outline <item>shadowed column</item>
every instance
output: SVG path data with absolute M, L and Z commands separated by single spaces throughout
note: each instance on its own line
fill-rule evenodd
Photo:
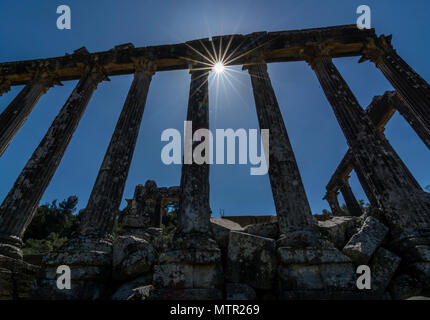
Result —
M 346 180 L 345 180 L 340 187 L 340 190 L 344 199 L 349 215 L 354 216 L 360 216 L 362 213 L 361 208 L 354 194 L 353 193 L 348 181 Z
M 10 81 L 7 80 L 3 78 L 0 81 L 0 97 L 5 93 L 9 92 L 10 90 L 11 85 Z
M 187 154 L 187 148 L 185 145 L 184 158 L 184 162 L 182 166 L 180 197 L 178 219 L 177 235 L 195 233 L 200 234 L 204 237 L 209 236 L 210 232 L 210 219 L 211 211 L 209 203 L 209 163 L 198 164 L 193 160 L 191 164 L 187 164 L 187 158 L 190 158 Z M 187 121 L 191 121 L 192 129 L 186 127 L 185 140 L 185 144 L 189 141 L 191 141 L 194 134 L 198 129 L 209 129 L 209 111 L 208 88 L 208 70 L 202 70 L 198 69 L 190 69 L 191 77 L 187 116 Z M 202 142 L 199 141 L 192 141 L 191 152 Z
M 17 179 L 14 185 L 4 200 L 0 208 L 0 253 L 17 258 L 22 258 L 22 253 L 20 249 L 22 244 L 21 239 L 28 225 L 31 221 L 35 211 L 42 196 L 57 168 L 85 110 L 95 89 L 96 89 L 99 82 L 107 77 L 101 72 L 89 67 L 80 80 L 65 104 L 53 122 L 39 145 Z
M 315 232 L 316 227 L 313 219 L 300 174 L 293 151 L 270 79 L 267 70 L 267 64 L 259 62 L 244 67 L 250 74 L 256 108 L 260 129 L 269 129 L 269 165 L 268 172 L 281 234 L 290 236 L 297 231 L 302 231 L 311 230 Z
M 425 145 L 430 149 L 430 131 L 425 125 L 422 121 L 417 115 L 399 96 L 398 92 L 392 92 L 390 95 L 390 101 L 394 107 L 405 119 L 418 136 L 419 136 Z
M 376 39 L 369 39 L 362 50 L 363 56 L 360 60 L 360 63 L 368 59 L 375 63 L 376 67 L 380 69 L 383 74 L 396 90 L 400 97 L 405 103 L 405 107 L 401 106 L 400 112 L 407 118 L 408 122 L 416 123 L 414 128 L 427 146 L 430 148 L 430 85 L 405 62 L 397 53 L 393 48 L 391 44 L 391 36 L 386 37 L 383 35 Z M 410 111 L 405 109 L 410 107 Z
M 100 169 L 83 216 L 83 220 L 80 227 L 80 234 L 87 236 L 104 237 L 110 234 L 112 231 L 115 219 L 118 212 L 135 147 L 145 106 L 147 96 L 154 69 L 149 61 L 143 62 L 137 65 L 133 81 L 122 110 Z
M 338 201 L 338 196 L 337 198 L 338 192 L 328 192 L 327 193 L 324 198 L 329 204 L 331 210 L 334 216 L 342 216 L 343 214 Z
M 43 73 L 36 76 L 32 82 L 26 85 L 16 97 L 0 115 L 0 156 L 2 155 L 12 140 L 21 128 L 36 105 L 46 91 L 55 84 L 61 84 L 47 73 Z
M 428 195 L 418 188 L 402 164 L 393 153 L 386 140 L 381 137 L 371 120 L 361 107 L 355 97 L 329 57 L 324 56 L 324 51 L 311 47 L 306 58 L 313 69 L 331 105 L 355 159 L 354 166 L 364 175 L 369 187 L 373 190 L 378 206 L 383 212 L 382 220 L 390 226 L 392 239 L 399 241 L 415 237 L 426 236 L 430 226 L 430 211 Z

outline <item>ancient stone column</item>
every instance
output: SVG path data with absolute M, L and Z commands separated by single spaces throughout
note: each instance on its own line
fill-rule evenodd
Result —
M 47 90 L 55 84 L 60 84 L 57 80 L 48 74 L 42 72 L 41 74 L 37 75 L 33 81 L 25 86 L 17 96 L 0 115 L 0 157 L 4 152 L 9 144 L 21 128 L 40 99 Z
M 22 254 L 20 249 L 22 236 L 31 220 L 42 196 L 57 168 L 92 95 L 99 82 L 107 77 L 98 69 L 89 66 L 75 88 L 30 159 L 27 163 L 0 207 L 0 253 L 15 258 L 21 258 Z
M 348 181 L 344 180 L 340 187 L 340 190 L 343 196 L 349 215 L 354 216 L 360 216 L 362 213 L 361 208 L 358 202 L 353 193 Z
M 84 213 L 80 228 L 80 235 L 103 238 L 111 234 L 116 216 L 117 216 L 134 151 L 146 102 L 148 92 L 151 80 L 155 70 L 150 61 L 140 61 L 137 65 L 132 84 L 129 91 L 106 153 L 98 174 L 97 178 Z
M 197 164 L 193 159 L 191 164 L 186 164 L 188 156 L 187 149 L 185 145 L 184 156 L 184 161 L 182 168 L 180 188 L 180 197 L 178 219 L 177 234 L 198 234 L 206 238 L 210 233 L 210 219 L 211 211 L 209 203 L 209 163 Z M 185 144 L 192 139 L 195 132 L 199 129 L 209 129 L 209 110 L 208 87 L 208 71 L 196 68 L 190 70 L 191 76 L 191 80 L 188 105 L 187 120 L 191 122 L 192 126 L 192 130 L 188 127 L 185 134 Z M 200 144 L 200 141 L 193 141 L 190 149 L 194 152 L 196 146 Z
M 391 240 L 395 240 L 402 245 L 406 245 L 408 239 L 419 237 L 426 238 L 430 225 L 430 211 L 428 195 L 418 188 L 405 170 L 403 166 L 393 154 L 392 149 L 387 145 L 387 141 L 381 137 L 371 120 L 361 107 L 346 83 L 332 62 L 330 57 L 325 56 L 324 50 L 309 47 L 309 51 L 305 57 L 315 72 L 320 83 L 331 105 L 355 159 L 354 164 L 359 171 L 364 175 L 369 187 L 373 190 L 378 206 L 383 212 L 381 218 L 391 229 Z
M 390 96 L 390 101 L 394 107 L 401 114 L 424 143 L 430 150 L 430 131 L 425 125 L 417 114 L 402 100 L 396 92 L 392 92 Z
M 412 121 L 420 125 L 426 133 L 420 135 L 426 145 L 430 145 L 429 137 L 430 135 L 430 85 L 403 60 L 392 47 L 391 42 L 391 36 L 386 37 L 383 35 L 376 39 L 369 39 L 363 49 L 363 56 L 360 60 L 360 62 L 364 61 L 368 59 L 375 63 L 376 67 L 380 69 L 383 74 L 396 90 L 400 97 L 411 110 L 406 112 L 410 117 L 414 117 Z
M 269 129 L 269 167 L 268 172 L 280 229 L 282 235 L 292 236 L 295 231 L 315 231 L 315 225 L 300 174 L 293 151 L 278 104 L 267 70 L 267 65 L 260 61 L 243 67 L 250 73 L 256 108 L 260 129 Z
M 11 84 L 9 80 L 2 78 L 0 81 L 0 96 L 1 96 L 9 91 L 10 91 Z
M 185 141 L 180 190 L 178 218 L 178 226 L 172 241 L 164 253 L 160 255 L 158 262 L 154 267 L 154 273 L 153 282 L 156 289 L 151 296 L 157 299 L 184 299 L 188 300 L 203 299 L 221 299 L 222 295 L 221 287 L 223 282 L 223 278 L 221 262 L 221 252 L 212 236 L 210 224 L 210 218 L 211 212 L 209 202 L 209 165 L 207 161 L 199 164 L 187 152 L 196 150 L 196 146 L 203 142 L 191 140 L 197 129 L 209 129 L 208 80 L 208 71 L 198 67 L 190 70 L 191 78 L 187 117 L 187 121 L 192 122 L 192 129 L 189 122 L 186 127 Z M 202 154 L 202 158 L 209 158 L 209 154 Z
M 329 204 L 331 210 L 334 216 L 339 216 L 343 215 L 343 211 L 341 209 L 339 204 L 337 194 L 338 196 L 338 192 L 332 191 L 329 192 L 328 191 L 324 198 Z

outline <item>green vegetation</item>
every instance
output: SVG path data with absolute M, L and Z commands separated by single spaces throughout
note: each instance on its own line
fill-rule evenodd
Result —
M 29 254 L 46 253 L 59 248 L 63 244 L 75 234 L 77 233 L 79 224 L 79 215 L 74 214 L 79 199 L 75 196 L 71 196 L 57 204 L 56 200 L 50 204 L 48 203 L 43 205 L 38 208 L 32 221 L 26 231 L 23 239 L 24 243 L 23 250 L 24 254 Z

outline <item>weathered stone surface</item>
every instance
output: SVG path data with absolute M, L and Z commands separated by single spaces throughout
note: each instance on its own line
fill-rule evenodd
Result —
M 326 236 L 334 245 L 338 249 L 342 250 L 345 245 L 351 237 L 357 230 L 358 225 L 359 227 L 360 218 L 347 216 L 337 216 L 327 220 L 318 221 L 318 227 L 322 235 Z
M 226 249 L 228 246 L 230 231 L 243 231 L 243 229 L 240 225 L 235 222 L 231 221 L 227 219 L 213 218 L 210 219 L 211 223 L 211 226 L 213 238 L 215 239 L 218 244 L 219 248 Z
M 27 263 L 21 260 L 14 259 L 6 256 L 0 255 L 0 299 L 28 299 L 31 295 L 31 289 L 36 276 L 36 274 L 39 269 L 38 267 Z
M 401 258 L 393 253 L 383 248 L 379 248 L 374 255 L 370 263 L 371 273 L 371 288 L 373 292 L 377 292 L 382 294 L 387 288 L 399 265 L 401 261 Z
M 262 237 L 274 239 L 278 239 L 279 237 L 279 226 L 277 222 L 273 223 L 269 223 L 253 224 L 249 225 L 244 228 L 244 232 Z
M 294 264 L 315 265 L 329 263 L 348 263 L 352 261 L 347 257 L 334 247 L 330 248 L 313 248 L 309 247 L 301 249 L 292 248 L 286 247 L 278 248 L 278 252 L 281 262 L 286 265 L 290 264 Z
M 373 254 L 381 244 L 385 237 L 388 232 L 388 228 L 376 219 L 370 216 L 365 220 L 363 225 L 360 229 L 348 242 L 343 249 L 343 253 L 350 257 L 356 264 L 367 264 Z
M 157 258 L 157 253 L 151 244 L 145 240 L 132 236 L 121 236 L 116 239 L 113 246 L 113 277 L 117 280 L 122 280 L 131 279 L 148 272 L 151 270 Z
M 178 292 L 188 289 L 219 289 L 222 285 L 223 280 L 221 262 L 221 252 L 215 241 L 200 234 L 191 234 L 184 236 L 177 236 L 172 243 L 172 247 L 160 255 L 157 265 L 154 266 L 154 286 L 158 289 L 166 289 L 179 290 Z
M 166 263 L 164 264 L 156 265 L 154 269 L 154 285 L 158 288 L 184 289 L 193 288 L 207 289 L 219 287 L 222 283 L 221 272 L 222 271 L 219 264 L 192 264 Z
M 256 293 L 254 289 L 248 285 L 247 284 L 239 283 L 227 283 L 226 286 L 226 299 L 229 300 L 255 300 L 256 298 Z
M 423 291 L 418 282 L 413 278 L 409 275 L 405 274 L 400 274 L 402 275 L 397 276 L 391 281 L 389 286 L 389 290 L 393 299 L 398 300 L 402 300 L 407 299 L 414 296 L 419 296 Z
M 107 298 L 110 296 L 110 283 L 112 264 L 112 244 L 110 239 L 90 238 L 88 237 L 78 236 L 68 241 L 58 250 L 45 255 L 42 261 L 42 268 L 37 280 L 37 284 L 34 291 L 35 296 L 39 299 L 57 300 L 68 299 L 72 299 L 89 300 Z M 58 290 L 56 282 L 56 270 L 59 265 L 68 265 L 71 270 L 72 290 Z
M 116 290 L 111 299 L 114 300 L 129 300 L 135 295 L 134 290 L 151 284 L 152 282 L 152 274 L 146 274 L 146 275 L 139 277 L 138 278 L 131 281 L 123 284 L 119 287 Z
M 256 109 L 260 130 L 268 129 L 270 131 L 269 140 L 269 150 L 264 150 L 268 165 L 268 172 L 281 235 L 303 229 L 315 230 L 316 228 L 308 201 L 306 195 L 299 170 L 281 112 L 267 70 L 267 65 L 264 60 L 264 56 L 261 51 L 256 50 L 253 54 L 249 63 L 244 65 L 243 69 L 247 69 L 250 75 L 253 90 Z
M 283 291 L 292 292 L 297 291 L 319 291 L 323 298 L 324 292 L 334 291 L 333 292 L 351 291 L 355 289 L 355 269 L 351 263 L 326 263 L 324 264 L 306 265 L 298 264 L 284 265 L 279 269 L 279 273 L 281 296 Z
M 160 288 L 159 289 L 155 289 L 151 292 L 150 297 L 151 300 L 219 300 L 223 299 L 222 291 L 218 289 L 214 288 L 206 289 L 199 288 L 177 289 L 172 289 L 168 288 L 164 289 Z
M 261 237 L 240 232 L 232 231 L 230 234 L 226 270 L 226 276 L 230 281 L 238 283 L 245 283 L 259 289 L 269 289 L 273 287 L 276 274 L 277 262 L 275 240 Z
M 0 300 L 10 300 L 14 298 L 13 294 L 14 294 L 13 286 L 13 282 L 12 271 L 8 270 L 9 269 L 0 268 Z
M 353 294 L 355 287 L 355 270 L 350 259 L 334 247 L 326 245 L 326 247 L 310 247 L 299 249 L 300 248 L 282 247 L 278 248 L 278 253 L 280 258 L 281 264 L 278 269 L 278 289 L 279 297 L 283 299 L 326 299 L 327 294 L 333 294 L 337 299 L 350 298 Z

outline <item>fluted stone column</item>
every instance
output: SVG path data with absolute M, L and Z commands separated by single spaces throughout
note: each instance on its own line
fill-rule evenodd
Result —
M 191 164 L 187 164 L 187 147 L 185 147 L 184 162 L 182 166 L 180 189 L 180 197 L 178 219 L 177 234 L 199 234 L 203 237 L 209 236 L 210 232 L 210 219 L 211 211 L 209 203 L 209 163 L 198 164 L 193 160 Z M 200 129 L 209 129 L 209 109 L 208 86 L 208 70 L 191 69 L 191 80 L 188 105 L 187 120 L 192 122 L 192 130 L 186 129 L 185 137 L 185 141 L 191 141 L 194 132 Z M 193 153 L 196 146 L 200 144 L 200 141 L 193 141 L 191 149 Z M 190 133 L 191 137 L 187 134 Z
M 20 248 L 22 244 L 21 239 L 32 218 L 42 196 L 57 168 L 92 95 L 99 82 L 107 77 L 99 70 L 92 68 L 88 68 L 48 130 L 46 134 L 19 176 L 0 207 L 0 253 L 15 258 L 23 258 Z
M 347 208 L 350 216 L 360 216 L 362 213 L 361 208 L 358 202 L 353 193 L 348 181 L 346 180 L 345 180 L 340 187 L 340 190 L 343 196 Z
M 106 153 L 98 174 L 97 178 L 84 213 L 80 228 L 81 235 L 98 237 L 102 238 L 111 234 L 116 216 L 118 212 L 135 147 L 145 106 L 150 83 L 155 70 L 152 64 L 148 61 L 142 61 L 137 65 L 132 84 L 129 91 Z
M 151 295 L 156 299 L 177 299 L 194 300 L 221 299 L 223 278 L 221 262 L 221 252 L 216 242 L 211 237 L 210 217 L 211 213 L 209 202 L 209 163 L 196 164 L 187 154 L 188 149 L 194 151 L 201 142 L 194 141 L 185 147 L 180 187 L 178 225 L 172 241 L 167 249 L 159 257 L 158 264 L 154 266 L 154 273 L 153 282 L 156 289 Z M 198 67 L 190 70 L 191 78 L 187 116 L 187 121 L 192 121 L 192 129 L 186 126 L 185 144 L 192 139 L 194 132 L 199 129 L 209 129 L 208 80 L 208 71 Z
M 338 192 L 330 191 L 329 193 L 328 191 L 324 198 L 329 204 L 331 210 L 334 216 L 339 216 L 343 215 L 343 214 L 338 201 Z
M 361 107 L 355 97 L 329 57 L 324 56 L 323 51 L 315 52 L 315 48 L 309 48 L 309 55 L 305 57 L 315 72 L 320 83 L 332 107 L 343 132 L 355 158 L 355 165 L 362 173 L 376 197 L 378 206 L 383 212 L 381 219 L 391 227 L 391 240 L 396 240 L 402 245 L 406 245 L 406 240 L 418 237 L 426 237 L 430 226 L 430 209 L 427 195 L 419 188 L 415 184 L 391 150 L 386 140 L 381 137 L 371 120 Z
M 391 36 L 386 37 L 383 35 L 376 39 L 369 39 L 363 49 L 363 56 L 360 60 L 360 62 L 364 61 L 368 59 L 375 63 L 376 67 L 380 69 L 383 74 L 396 90 L 401 98 L 410 109 L 407 113 L 425 132 L 420 135 L 426 145 L 430 146 L 430 85 L 403 60 L 392 47 L 391 42 Z
M 430 150 L 430 129 L 426 127 L 420 118 L 399 96 L 395 91 L 390 96 L 390 100 L 392 104 L 404 118 L 424 143 Z
M 293 237 L 294 232 L 301 231 L 299 232 L 308 231 L 317 232 L 295 157 L 279 107 L 267 70 L 267 66 L 264 62 L 257 61 L 257 63 L 244 66 L 248 71 L 250 75 L 254 96 L 255 103 L 260 129 L 269 129 L 269 166 L 268 170 L 270 182 L 281 233 L 284 236 Z
M 40 99 L 47 91 L 51 87 L 55 84 L 60 84 L 53 77 L 45 73 L 40 74 L 33 81 L 25 86 L 17 96 L 0 115 L 0 156 L 2 155 L 12 140 L 21 128 L 36 105 Z

